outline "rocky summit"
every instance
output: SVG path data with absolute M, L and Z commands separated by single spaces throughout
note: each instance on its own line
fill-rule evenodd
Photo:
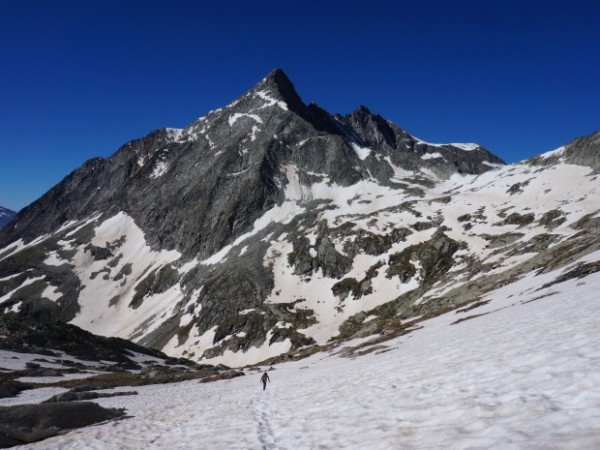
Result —
M 231 104 L 207 114 L 183 129 L 161 129 L 125 144 L 110 157 L 89 160 L 16 216 L 0 233 L 0 309 L 4 315 L 43 309 L 56 320 L 69 323 L 99 335 L 118 337 L 198 362 L 238 367 L 263 361 L 297 357 L 332 346 L 346 339 L 371 336 L 382 340 L 418 327 L 419 321 L 447 311 L 477 309 L 485 295 L 528 277 L 533 290 L 599 270 L 600 263 L 590 256 L 600 248 L 597 172 L 600 168 L 598 134 L 580 138 L 549 153 L 510 166 L 477 144 L 433 144 L 420 140 L 362 105 L 348 115 L 331 114 L 313 103 L 304 103 L 283 71 L 275 70 Z

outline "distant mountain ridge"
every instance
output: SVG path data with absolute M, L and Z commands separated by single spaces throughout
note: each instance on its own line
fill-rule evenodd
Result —
M 17 213 L 9 209 L 0 206 L 0 229 L 4 227 L 7 224 L 15 217 Z
M 392 336 L 420 318 L 479 303 L 486 294 L 521 277 L 564 269 L 562 276 L 575 276 L 573 264 L 599 248 L 597 206 L 592 200 L 598 193 L 598 134 L 579 139 L 545 155 L 510 166 L 477 144 L 431 144 L 417 138 L 362 105 L 348 115 L 330 114 L 315 104 L 304 104 L 287 76 L 278 68 L 226 107 L 212 111 L 182 129 L 161 129 L 126 144 L 110 157 L 91 159 L 22 211 L 0 233 L 0 311 L 27 309 L 30 304 L 51 300 L 55 317 L 97 334 L 119 337 L 197 361 L 239 366 L 315 350 L 349 338 L 371 335 Z M 570 180 L 567 186 L 556 187 L 557 176 Z
M 469 151 L 450 145 L 431 145 L 414 138 L 391 123 L 361 107 L 347 116 L 331 115 L 313 103 L 304 105 L 285 73 L 277 69 L 226 108 L 210 112 L 182 130 L 162 129 L 126 144 L 110 157 L 91 159 L 23 211 L 18 218 L 22 228 L 15 234 L 9 227 L 6 237 L 0 237 L 0 246 L 18 236 L 27 240 L 52 230 L 66 222 L 106 208 L 126 211 L 138 221 L 153 243 L 188 254 L 209 256 L 238 234 L 264 212 L 282 200 L 282 190 L 276 186 L 279 181 L 278 167 L 289 162 L 308 172 L 320 172 L 324 167 L 334 183 L 349 185 L 363 179 L 373 178 L 389 186 L 397 168 L 410 171 L 425 168 L 443 179 L 453 173 L 480 173 L 503 161 L 477 145 Z M 191 209 L 184 217 L 172 213 L 174 197 Z M 48 210 L 60 198 L 64 204 L 52 213 Z M 162 185 L 168 171 L 169 190 L 155 188 Z M 197 216 L 212 217 L 216 219 L 198 224 Z M 174 239 L 171 232 L 175 227 L 181 235 Z M 441 149 L 447 154 L 447 158 L 436 157 Z M 232 189 L 233 185 L 245 184 L 246 189 Z M 150 197 L 154 206 L 148 207 Z

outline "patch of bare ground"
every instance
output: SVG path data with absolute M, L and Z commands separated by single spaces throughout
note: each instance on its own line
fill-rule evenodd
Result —
M 389 348 L 383 350 L 382 343 L 394 338 L 410 333 L 424 327 L 419 323 L 452 311 L 459 312 L 465 312 L 483 305 L 490 302 L 477 299 L 472 300 L 446 306 L 438 310 L 427 313 L 412 320 L 404 321 L 397 319 L 382 319 L 377 322 L 377 329 L 373 334 L 380 333 L 374 338 L 353 347 L 345 347 L 337 353 L 341 356 L 348 357 L 353 357 L 379 350 L 386 351 L 392 350 Z M 464 318 L 453 323 L 457 323 L 468 318 Z M 477 316 L 469 316 L 472 318 Z

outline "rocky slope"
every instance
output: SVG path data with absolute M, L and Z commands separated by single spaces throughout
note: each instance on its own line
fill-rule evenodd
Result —
M 273 357 L 309 352 L 351 337 L 373 334 L 389 336 L 402 332 L 408 323 L 455 308 L 478 304 L 480 297 L 529 273 L 543 273 L 576 261 L 598 248 L 598 134 L 579 139 L 548 154 L 509 166 L 476 144 L 431 144 L 418 139 L 362 106 L 347 116 L 330 114 L 314 104 L 304 104 L 283 72 L 276 70 L 225 108 L 207 114 L 182 130 L 162 129 L 124 145 L 111 158 L 90 160 L 22 212 L 0 234 L 0 309 L 18 311 L 43 301 L 55 303 L 54 317 L 99 334 L 126 338 L 176 356 L 236 366 L 255 363 Z M 563 275 L 571 278 L 596 269 L 595 262 L 586 262 Z

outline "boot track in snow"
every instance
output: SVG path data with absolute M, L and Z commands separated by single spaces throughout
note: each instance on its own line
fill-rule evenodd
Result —
M 275 437 L 272 430 L 270 422 L 271 411 L 269 407 L 269 398 L 271 397 L 270 392 L 265 392 L 261 391 L 260 398 L 256 398 L 252 403 L 253 417 L 257 424 L 257 434 L 262 450 L 276 450 L 279 448 L 276 443 Z

